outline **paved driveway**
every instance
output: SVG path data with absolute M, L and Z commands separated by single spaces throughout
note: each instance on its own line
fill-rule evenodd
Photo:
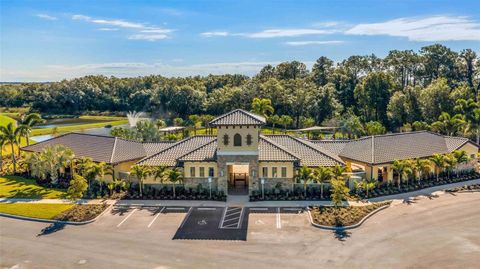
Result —
M 211 220 L 223 227 L 229 226 L 236 220 L 226 221 L 225 208 L 206 210 L 195 208 L 142 207 L 116 208 L 96 222 L 85 226 L 62 226 L 0 218 L 0 267 L 33 268 L 223 268 L 313 268 L 477 268 L 480 263 L 480 193 L 446 194 L 437 198 L 419 200 L 409 205 L 400 203 L 380 212 L 359 228 L 345 233 L 320 230 L 310 226 L 305 214 L 294 209 L 274 208 L 248 208 L 248 220 L 245 220 L 246 208 L 243 213 L 246 224 L 246 240 L 172 240 L 181 228 L 200 222 L 207 217 L 207 226 Z M 230 210 L 226 213 L 235 218 L 235 210 Z

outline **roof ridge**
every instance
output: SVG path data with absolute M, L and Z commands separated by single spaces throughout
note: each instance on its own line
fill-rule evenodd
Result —
M 112 152 L 110 159 L 110 163 L 113 163 L 113 161 L 115 153 L 117 143 L 118 139 L 116 136 L 114 142 Z
M 211 144 L 212 143 L 217 142 L 217 140 L 215 139 L 211 141 L 204 144 L 199 147 L 192 150 L 178 157 L 177 160 L 181 159 L 186 156 L 199 150 Z
M 301 160 L 302 159 L 284 147 L 280 145 L 269 139 L 263 135 L 260 135 L 260 138 L 283 151 L 286 153 L 299 160 Z
M 218 121 L 224 118 L 233 114 L 234 113 L 239 112 L 245 115 L 255 119 L 257 121 L 264 124 L 266 120 L 263 116 L 255 114 L 256 113 L 251 112 L 238 108 L 221 115 L 220 115 L 210 121 L 209 124 L 215 125 L 216 124 L 214 122 Z
M 190 136 L 192 137 L 188 137 L 176 142 L 172 143 L 173 144 L 160 151 L 150 156 L 145 156 L 147 157 L 143 158 L 136 163 L 140 163 L 147 160 L 157 156 L 158 155 L 175 146 L 183 143 L 191 139 L 196 136 Z
M 298 138 L 297 138 L 293 136 L 287 135 L 288 136 L 299 142 L 308 147 L 336 161 L 339 162 L 339 159 L 341 160 L 340 162 L 343 163 L 343 160 L 340 159 L 340 157 L 336 158 L 332 157 L 333 153 L 329 151 L 324 149 L 325 152 L 322 151 L 318 149 L 313 146 L 306 143 L 304 142 L 308 142 L 311 143 L 311 142 Z

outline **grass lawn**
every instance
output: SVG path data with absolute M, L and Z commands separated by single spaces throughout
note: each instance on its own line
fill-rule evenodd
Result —
M 47 199 L 64 199 L 66 196 L 66 192 L 62 190 L 58 189 L 52 189 L 43 187 L 37 185 L 35 181 L 31 179 L 27 179 L 19 176 L 0 176 L 0 197 L 9 198 L 29 198 L 38 199 L 42 198 Z
M 5 126 L 9 124 L 7 123 L 15 123 L 15 120 L 8 116 L 3 114 L 0 114 L 0 126 Z
M 80 131 L 85 129 L 98 128 L 104 127 L 108 125 L 115 126 L 126 124 L 128 123 L 128 119 L 124 117 L 117 117 L 95 116 L 82 116 L 79 118 L 86 119 L 109 120 L 107 121 L 96 123 L 80 124 L 76 125 L 62 126 L 56 128 L 56 132 L 59 134 L 71 132 L 76 131 Z M 54 128 L 40 128 L 32 130 L 31 136 L 35 136 L 42 135 L 52 134 Z
M 70 209 L 76 205 L 70 204 L 48 204 L 26 203 L 0 203 L 0 213 L 29 217 L 47 219 L 52 219 L 63 212 Z
M 328 206 L 315 207 L 311 212 L 312 218 L 315 223 L 320 225 L 331 226 L 335 226 L 340 227 L 353 225 L 357 223 L 370 213 L 379 208 L 385 205 L 389 204 L 389 202 L 384 202 L 380 203 L 375 203 L 370 205 L 364 206 L 350 206 L 337 208 Z

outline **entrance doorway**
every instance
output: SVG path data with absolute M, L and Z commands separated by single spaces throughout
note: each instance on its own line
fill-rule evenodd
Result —
M 249 177 L 249 164 L 233 164 L 228 166 L 228 195 L 248 195 Z

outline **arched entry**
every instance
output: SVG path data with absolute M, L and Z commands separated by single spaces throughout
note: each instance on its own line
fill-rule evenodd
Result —
M 248 195 L 248 187 L 250 178 L 249 177 L 249 164 L 232 164 L 227 166 L 228 168 L 228 195 Z

